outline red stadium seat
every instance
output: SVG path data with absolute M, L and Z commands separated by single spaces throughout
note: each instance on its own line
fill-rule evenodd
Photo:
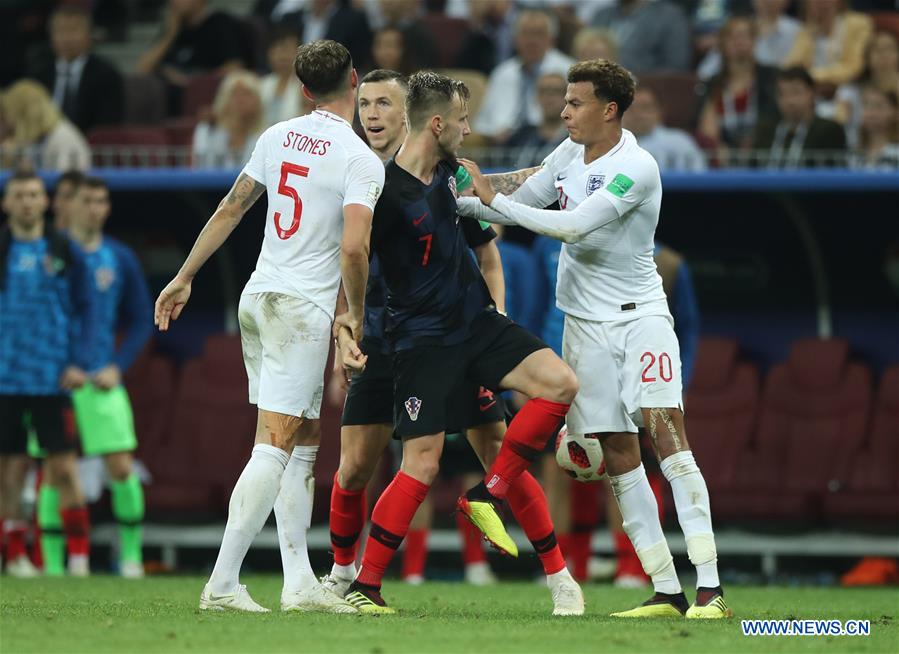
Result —
M 161 166 L 167 163 L 163 152 L 169 143 L 165 129 L 157 127 L 101 127 L 92 129 L 87 135 L 87 139 L 91 146 L 95 166 L 131 167 Z
M 744 452 L 739 461 L 735 490 L 716 495 L 712 503 L 725 515 L 759 519 L 798 522 L 815 521 L 819 516 L 824 496 L 844 467 L 843 462 L 859 448 L 863 441 L 870 410 L 871 394 L 871 374 L 865 366 L 848 361 L 848 343 L 839 339 L 824 340 L 808 339 L 793 344 L 788 362 L 772 368 L 765 381 L 754 446 Z
M 134 363 L 125 376 L 125 384 L 131 400 L 138 439 L 137 457 L 145 462 L 153 460 L 169 435 L 176 388 L 176 372 L 174 364 L 166 357 L 151 354 L 147 349 Z
M 696 90 L 697 78 L 693 72 L 661 72 L 659 73 L 637 73 L 638 84 L 652 89 L 658 99 L 663 111 L 663 121 L 666 126 L 692 131 L 696 117 Z
M 899 520 L 899 364 L 887 370 L 882 377 L 873 416 L 869 440 L 849 461 L 842 485 L 826 497 L 825 506 L 827 515 L 835 522 L 860 521 L 871 522 L 879 520 Z
M 457 18 L 435 13 L 428 13 L 421 17 L 421 22 L 432 38 L 436 54 L 436 67 L 446 68 L 454 65 L 461 45 L 470 29 L 468 21 L 461 18 Z
M 733 487 L 740 455 L 751 442 L 759 400 L 759 375 L 755 365 L 738 360 L 738 346 L 735 340 L 721 338 L 702 338 L 699 343 L 691 385 L 685 399 L 687 436 L 713 497 L 715 492 Z
M 197 75 L 192 77 L 184 91 L 181 115 L 187 118 L 196 119 L 202 109 L 212 105 L 219 85 L 223 77 L 220 73 L 208 73 Z

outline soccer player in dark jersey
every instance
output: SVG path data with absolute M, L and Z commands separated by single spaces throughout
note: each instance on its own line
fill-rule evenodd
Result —
M 371 239 L 387 285 L 387 339 L 394 353 L 394 426 L 403 443 L 402 468 L 376 504 L 361 570 L 346 595 L 348 601 L 364 613 L 392 613 L 379 594 L 382 576 L 437 472 L 454 388 L 465 381 L 495 390 L 502 388 L 517 389 L 531 398 L 513 421 L 484 481 L 459 500 L 460 508 L 497 548 L 517 556 L 517 548 L 503 527 L 494 504 L 520 494 L 522 505 L 546 500 L 535 481 L 539 496 L 534 498 L 526 468 L 560 424 L 578 388 L 573 372 L 544 343 L 497 312 L 485 282 L 469 253 L 464 232 L 481 227 L 460 221 L 456 214 L 456 152 L 468 132 L 467 87 L 435 72 L 421 72 L 410 77 L 406 105 L 408 135 L 395 159 L 387 163 L 384 195 L 376 208 Z M 556 602 L 555 614 L 582 614 L 583 595 L 562 564 L 548 579 L 565 601 Z M 534 542 L 537 553 L 558 548 L 550 521 L 543 542 Z
M 46 465 L 50 469 L 60 497 L 63 530 L 69 542 L 70 553 L 87 557 L 89 520 L 77 473 L 75 452 L 77 439 L 71 414 L 68 392 L 86 383 L 94 328 L 94 311 L 85 260 L 76 246 L 46 223 L 44 216 L 49 201 L 42 180 L 32 172 L 16 173 L 7 183 L 3 198 L 3 210 L 8 216 L 8 225 L 0 230 L 0 477 L 3 485 L 0 518 L 4 526 L 8 573 L 34 577 L 35 572 L 27 558 L 24 547 L 25 524 L 21 522 L 20 501 L 26 469 L 27 434 L 25 417 L 28 413 L 39 444 L 47 452 Z

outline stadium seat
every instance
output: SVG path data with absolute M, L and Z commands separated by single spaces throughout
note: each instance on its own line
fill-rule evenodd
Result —
M 87 138 L 92 150 L 94 165 L 98 166 L 133 167 L 162 166 L 167 162 L 163 152 L 169 143 L 165 129 L 158 127 L 136 127 L 122 126 L 120 127 L 99 127 L 88 131 Z
M 755 365 L 738 360 L 739 348 L 735 340 L 723 338 L 701 338 L 697 352 L 692 380 L 685 402 L 688 439 L 711 493 L 733 487 L 740 455 L 751 441 L 759 400 L 759 374 Z
M 888 369 L 881 378 L 868 441 L 850 460 L 840 486 L 832 489 L 825 501 L 826 515 L 834 522 L 841 524 L 848 522 L 872 522 L 880 520 L 899 521 L 899 364 Z
M 487 85 L 487 79 L 481 72 L 464 69 L 455 69 L 450 68 L 440 70 L 439 72 L 452 78 L 457 79 L 465 83 L 470 92 L 469 107 L 469 113 L 472 117 L 476 116 L 485 94 Z
M 432 38 L 435 47 L 437 67 L 450 67 L 456 61 L 459 49 L 470 29 L 469 24 L 467 20 L 436 13 L 427 13 L 420 18 L 421 22 Z
M 771 369 L 764 383 L 760 413 L 753 445 L 740 456 L 734 490 L 717 494 L 713 502 L 724 516 L 798 523 L 816 521 L 820 516 L 825 492 L 836 482 L 845 461 L 863 442 L 871 404 L 871 375 L 867 367 L 850 361 L 848 343 L 839 339 L 805 339 L 793 344 L 788 361 Z
M 869 14 L 874 24 L 875 31 L 886 31 L 892 33 L 899 40 L 899 14 L 895 11 L 882 11 L 878 12 L 873 12 Z
M 213 103 L 218 87 L 223 77 L 220 73 L 207 73 L 193 76 L 184 91 L 181 112 L 182 116 L 193 119 L 197 118 L 203 108 L 210 107 Z
M 161 79 L 154 75 L 144 74 L 132 74 L 125 77 L 124 84 L 124 123 L 130 125 L 151 125 L 160 123 L 165 118 L 166 110 L 166 88 Z
M 661 101 L 663 108 L 663 121 L 666 126 L 691 131 L 696 120 L 696 90 L 697 78 L 693 72 L 664 72 L 660 73 L 641 73 L 637 75 L 638 84 L 650 88 Z
M 128 370 L 124 381 L 131 400 L 138 439 L 137 457 L 145 462 L 152 461 L 166 440 L 170 431 L 173 406 L 176 389 L 176 371 L 173 362 L 166 357 L 151 354 L 148 347 Z

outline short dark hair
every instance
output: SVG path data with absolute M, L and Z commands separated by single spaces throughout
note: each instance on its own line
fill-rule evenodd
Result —
M 794 66 L 778 71 L 776 81 L 798 81 L 810 88 L 814 88 L 815 83 L 813 78 L 807 69 L 801 66 Z
M 295 61 L 295 71 L 298 78 L 311 94 L 320 99 L 331 95 L 343 88 L 353 67 L 352 57 L 346 47 L 333 40 L 317 40 L 299 47 Z
M 596 59 L 576 63 L 569 68 L 567 79 L 568 83 L 590 82 L 593 86 L 595 97 L 610 102 L 615 102 L 618 107 L 617 118 L 620 119 L 633 102 L 636 86 L 635 79 L 628 70 L 616 63 L 602 59 Z
M 405 103 L 405 107 L 410 129 L 421 129 L 424 121 L 435 113 L 445 110 L 451 103 L 454 96 L 458 95 L 464 103 L 468 101 L 470 94 L 469 90 L 463 82 L 432 71 L 420 71 L 410 76 L 408 80 L 408 90 Z
M 57 17 L 70 18 L 80 18 L 87 22 L 89 26 L 92 24 L 92 17 L 90 11 L 84 6 L 80 4 L 64 4 L 51 13 L 50 19 L 51 21 Z
M 267 47 L 271 47 L 280 42 L 290 39 L 300 44 L 301 40 L 297 34 L 297 30 L 287 24 L 278 24 L 273 26 L 269 32 L 267 40 Z
M 26 165 L 17 168 L 8 180 L 8 184 L 24 182 L 34 180 L 43 181 L 34 168 L 30 166 Z
M 375 69 L 366 74 L 361 80 L 359 84 L 382 82 L 386 82 L 394 80 L 406 90 L 408 87 L 408 81 L 405 75 L 397 71 L 389 69 Z
M 75 188 L 76 192 L 83 188 L 94 190 L 102 189 L 108 191 L 109 189 L 107 184 L 103 179 L 96 177 L 82 175 L 81 180 L 76 184 Z
M 70 183 L 76 188 L 81 184 L 85 177 L 85 176 L 81 171 L 75 170 L 68 170 L 60 175 L 56 182 L 55 188 L 58 189 L 61 184 L 66 183 Z

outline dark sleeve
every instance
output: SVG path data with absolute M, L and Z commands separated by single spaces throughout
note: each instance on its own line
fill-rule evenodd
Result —
M 675 331 L 679 342 L 681 355 L 683 390 L 687 389 L 691 378 L 699 339 L 700 327 L 700 317 L 698 304 L 694 287 L 688 265 L 682 262 L 677 271 L 672 309 L 675 323 Z
M 496 238 L 497 234 L 488 223 L 482 223 L 475 219 L 463 217 L 460 219 L 464 237 L 470 248 L 475 248 L 485 244 Z
M 91 354 L 94 350 L 94 340 L 97 330 L 96 299 L 89 270 L 83 255 L 78 247 L 70 243 L 69 281 L 72 312 L 71 320 L 69 326 L 69 360 L 71 364 L 86 370 L 90 367 L 90 360 Z
M 97 86 L 102 89 L 102 94 L 92 100 L 96 107 L 96 111 L 92 126 L 121 124 L 124 117 L 124 83 L 121 74 L 112 66 L 106 62 L 100 61 L 101 67 L 99 67 L 101 83 Z
M 147 284 L 139 263 L 133 252 L 123 246 L 116 248 L 123 280 L 122 298 L 118 310 L 118 327 L 126 333 L 114 356 L 114 362 L 122 373 L 128 369 L 151 337 L 153 326 L 153 305 Z
M 777 124 L 773 119 L 768 121 L 764 121 L 757 126 L 753 139 L 753 148 L 758 149 L 770 149 L 773 142 L 774 135 Z

